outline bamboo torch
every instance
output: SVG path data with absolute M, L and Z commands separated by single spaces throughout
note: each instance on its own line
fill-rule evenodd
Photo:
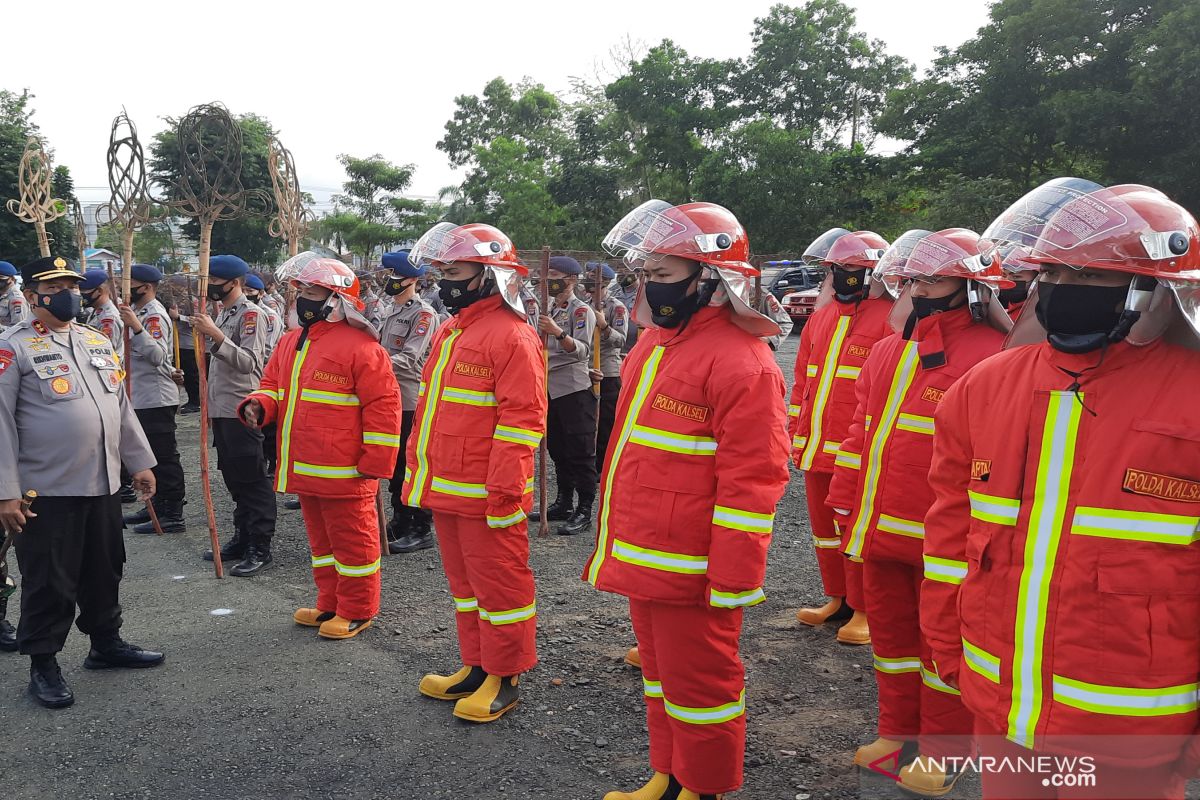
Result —
M 549 527 L 547 517 L 547 448 L 546 437 L 543 436 L 539 445 L 538 459 L 539 487 L 539 519 L 538 538 L 549 536 Z M 540 314 L 550 314 L 548 279 L 550 252 L 549 246 L 543 246 L 542 251 L 539 286 L 540 306 Z M 548 357 L 549 345 L 549 335 L 543 335 L 543 352 L 544 372 L 548 383 L 549 369 Z
M 24 222 L 33 224 L 37 236 L 40 255 L 48 258 L 51 254 L 46 225 L 66 214 L 66 206 L 63 200 L 52 197 L 52 186 L 53 172 L 50 159 L 39 139 L 32 137 L 27 140 L 18 170 L 18 188 L 19 198 L 7 200 L 7 209 Z

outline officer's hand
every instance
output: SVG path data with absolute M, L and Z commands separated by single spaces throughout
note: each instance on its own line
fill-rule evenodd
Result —
M 185 382 L 184 373 L 179 369 L 173 369 L 171 376 L 172 381 L 178 385 L 183 386 Z
M 133 474 L 131 480 L 133 488 L 139 500 L 143 502 L 149 500 L 154 496 L 156 489 L 156 484 L 155 477 L 152 471 L 148 469 Z
M 204 335 L 214 339 L 223 338 L 220 330 L 209 316 L 204 314 L 196 314 L 191 317 L 191 323 L 194 329 Z
M 242 407 L 242 417 L 246 424 L 256 428 L 261 426 L 264 415 L 264 408 L 259 400 L 251 398 Z
M 543 314 L 538 317 L 538 328 L 540 333 L 544 335 L 557 336 L 562 333 L 562 329 L 554 321 L 549 315 Z
M 603 378 L 603 374 L 600 370 L 588 368 L 590 369 L 588 371 L 590 380 L 593 384 L 597 384 L 601 382 Z
M 168 308 L 168 313 L 172 320 L 178 321 L 180 317 L 180 314 L 177 306 L 173 305 Z
M 133 333 L 141 333 L 142 327 L 133 308 L 124 304 L 119 304 L 118 310 L 123 323 L 130 328 Z
M 21 532 L 28 519 L 36 517 L 35 513 L 24 508 L 20 498 L 0 501 L 0 526 L 5 534 L 12 532 L 17 533 Z
M 602 331 L 606 330 L 609 326 L 604 314 L 601 312 L 596 312 L 596 325 L 599 330 Z

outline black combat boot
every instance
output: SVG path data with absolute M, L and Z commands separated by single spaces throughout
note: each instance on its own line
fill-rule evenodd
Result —
M 556 534 L 565 536 L 576 535 L 590 530 L 592 521 L 592 510 L 594 497 L 581 492 L 579 496 L 579 503 L 565 523 L 556 529 Z
M 227 563 L 233 561 L 240 561 L 244 558 L 247 547 L 247 540 L 242 531 L 238 530 L 229 541 L 220 548 L 220 553 L 223 563 Z M 205 561 L 213 561 L 213 553 L 211 549 L 204 552 L 203 557 Z
M 15 652 L 18 648 L 16 637 L 16 629 L 6 618 L 8 600 L 8 596 L 4 594 L 6 587 L 0 583 L 0 651 L 9 652 Z
M 126 642 L 117 635 L 91 637 L 91 648 L 83 664 L 86 669 L 93 670 L 116 668 L 145 668 L 157 666 L 166 659 L 163 653 L 146 650 Z
M 435 541 L 431 526 L 431 521 L 428 514 L 417 509 L 408 509 L 409 522 L 406 535 L 389 542 L 389 551 L 392 555 L 414 552 L 431 548 L 435 545 Z
M 143 503 L 139 508 L 134 511 L 128 513 L 123 516 L 123 522 L 124 526 L 133 528 L 144 523 L 149 523 L 151 518 L 148 510 Z M 152 527 L 150 533 L 154 532 Z
M 56 709 L 68 707 L 74 703 L 74 696 L 64 679 L 54 654 L 31 656 L 29 691 L 40 704 L 48 708 Z
M 153 505 L 163 534 L 185 532 L 186 526 L 182 511 L 182 502 L 168 504 L 166 503 Z M 157 533 L 153 521 L 149 517 L 148 513 L 143 507 L 142 512 L 146 516 L 146 520 L 133 525 L 132 533 L 145 535 Z
M 269 544 L 252 543 L 246 550 L 243 560 L 230 570 L 230 575 L 237 577 L 251 577 L 257 575 L 269 566 L 273 562 Z
M 556 498 L 547 508 L 547 521 L 565 521 L 571 516 L 573 509 L 573 500 L 574 490 L 570 487 L 560 485 Z M 529 522 L 540 522 L 540 512 L 536 505 L 528 517 Z

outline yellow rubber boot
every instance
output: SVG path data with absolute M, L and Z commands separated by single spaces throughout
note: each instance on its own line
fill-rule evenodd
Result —
M 931 760 L 918 756 L 912 763 L 900 769 L 899 774 L 901 787 L 910 792 L 921 796 L 934 798 L 944 796 L 952 791 L 961 773 L 948 773 Z
M 796 612 L 797 620 L 804 625 L 815 627 L 822 625 L 840 613 L 845 606 L 843 598 L 839 597 L 832 597 L 826 604 L 818 608 L 803 608 Z
M 838 630 L 836 637 L 838 642 L 848 645 L 869 645 L 871 641 L 869 626 L 866 612 L 861 610 L 855 610 L 849 621 Z
M 874 764 L 902 750 L 907 743 L 902 740 L 894 740 L 881 737 L 869 744 L 861 746 L 857 749 L 853 759 L 853 764 L 863 768 L 870 768 Z
M 669 775 L 656 771 L 647 784 L 632 792 L 613 791 L 605 794 L 603 800 L 660 800 L 665 797 L 676 797 L 675 791 L 680 790 L 679 784 Z
M 428 674 L 423 677 L 419 685 L 419 690 L 421 694 L 432 698 L 444 700 L 456 700 L 469 696 L 479 689 L 487 676 L 481 666 L 465 666 L 449 676 L 434 674 Z
M 336 615 L 320 624 L 319 635 L 324 638 L 333 639 L 349 639 L 357 635 L 371 626 L 374 621 L 370 619 L 364 620 L 349 620 Z
M 324 612 L 317 609 L 307 608 L 300 608 L 295 611 L 293 617 L 294 621 L 299 625 L 309 627 L 319 627 L 325 622 L 336 616 L 334 612 Z
M 642 668 L 642 663 L 638 647 L 636 646 L 628 650 L 624 658 L 624 663 L 630 666 L 640 669 Z
M 495 721 L 517 705 L 519 698 L 519 676 L 503 677 L 489 674 L 479 688 L 472 694 L 457 701 L 454 708 L 454 716 L 471 722 L 484 723 Z

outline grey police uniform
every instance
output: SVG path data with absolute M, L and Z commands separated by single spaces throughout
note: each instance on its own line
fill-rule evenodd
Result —
M 176 435 L 176 414 L 180 402 L 179 387 L 173 379 L 173 323 L 164 306 L 155 297 L 135 312 L 142 330 L 130 337 L 130 363 L 126 366 L 130 370 L 132 403 L 157 461 L 155 471 L 157 490 L 153 503 L 158 514 L 166 521 L 182 523 L 182 510 L 185 492 L 184 474 L 180 463 Z
M 282 319 L 275 309 L 263 302 L 259 302 L 259 308 L 263 315 L 267 331 L 267 339 L 264 354 L 264 365 L 270 358 L 284 331 L 284 325 Z
M 92 315 L 87 321 L 87 325 L 98 330 L 107 337 L 117 352 L 119 356 L 124 357 L 124 324 L 114 303 L 109 299 L 95 306 Z
M 275 498 L 263 452 L 263 435 L 260 430 L 243 425 L 237 417 L 237 407 L 246 396 L 257 388 L 263 371 L 268 333 L 262 310 L 243 296 L 223 310 L 214 322 L 226 338 L 211 350 L 208 381 L 208 401 L 218 459 L 218 467 L 235 504 L 234 516 L 235 534 L 250 545 L 268 552 L 275 528 L 276 516 Z
M 32 318 L 0 332 L 0 499 L 15 499 L 31 488 L 39 493 L 31 509 L 35 514 L 14 541 L 23 581 L 18 639 L 20 652 L 37 656 L 61 651 L 79 605 L 78 628 L 94 637 L 115 636 L 122 625 L 118 592 L 124 559 L 119 489 L 122 462 L 133 474 L 155 466 L 154 456 L 122 388 L 122 371 L 111 343 L 97 331 L 74 323 L 61 332 L 52 332 L 38 320 Z
M 398 306 L 393 302 L 391 312 L 382 323 L 380 340 L 390 357 L 394 373 L 400 387 L 402 404 L 402 420 L 399 456 L 389 487 L 393 520 L 400 520 L 399 529 L 404 530 L 416 522 L 427 528 L 431 515 L 428 511 L 403 504 L 401 491 L 406 464 L 407 442 L 413 426 L 423 368 L 429 354 L 434 334 L 439 324 L 438 315 L 430 304 L 417 296 Z
M 28 306 L 19 289 L 13 284 L 0 298 L 0 330 L 16 325 L 25 320 L 29 313 Z
M 551 317 L 567 337 L 574 339 L 575 347 L 573 352 L 566 351 L 558 340 L 551 336 L 548 349 L 549 370 L 547 388 L 549 399 L 546 436 L 548 452 L 555 464 L 557 482 L 560 493 L 578 490 L 582 501 L 590 502 L 595 493 L 597 478 L 595 463 L 595 439 L 597 428 L 596 401 L 589 372 L 596 319 L 594 311 L 577 297 L 572 296 L 564 307 L 554 306 Z
M 624 349 L 630 326 L 629 310 L 621 300 L 606 292 L 601 309 L 609 326 L 601 333 L 600 368 L 603 375 L 600 386 L 600 403 L 596 444 L 596 464 L 597 474 L 601 473 L 610 436 L 615 422 L 616 409 L 621 386 L 620 369 L 624 354 Z

